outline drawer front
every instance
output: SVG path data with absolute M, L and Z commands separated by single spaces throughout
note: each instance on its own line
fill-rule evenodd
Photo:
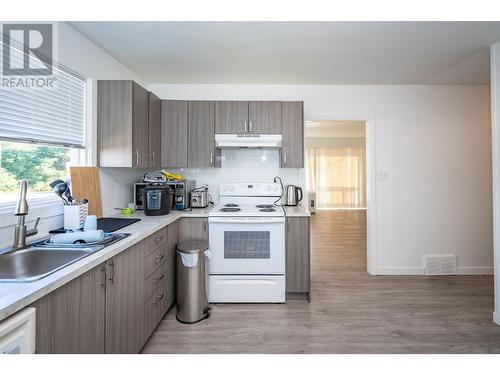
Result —
M 161 263 L 159 267 L 153 271 L 153 273 L 146 279 L 145 284 L 144 297 L 145 301 L 149 299 L 152 295 L 158 288 L 158 287 L 166 282 L 169 282 L 170 278 L 168 266 L 169 262 Z
M 144 303 L 144 336 L 146 340 L 152 333 L 156 327 L 158 323 L 161 318 L 159 318 L 161 309 L 162 301 L 165 301 L 166 297 L 164 292 L 165 288 L 165 281 L 163 281 L 154 292 Z
M 161 265 L 166 262 L 167 258 L 167 246 L 165 245 L 160 247 L 147 257 L 145 263 L 145 280 Z
M 147 256 L 153 253 L 155 250 L 164 245 L 167 244 L 168 240 L 168 227 L 165 227 L 147 238 L 146 240 L 147 246 L 147 250 L 146 254 Z
M 146 336 L 149 337 L 156 327 L 168 309 L 167 285 L 165 281 L 160 284 L 160 285 L 154 292 L 146 301 L 144 306 L 145 322 Z

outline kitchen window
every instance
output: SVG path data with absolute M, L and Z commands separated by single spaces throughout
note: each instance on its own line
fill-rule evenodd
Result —
M 56 64 L 54 70 L 56 81 L 52 88 L 22 88 L 0 87 L 0 207 L 11 206 L 18 199 L 19 180 L 25 178 L 29 181 L 28 199 L 33 199 L 49 201 L 54 196 L 49 185 L 55 179 L 67 179 L 70 165 L 82 165 L 87 158 L 86 141 L 86 109 L 87 81 L 78 74 Z

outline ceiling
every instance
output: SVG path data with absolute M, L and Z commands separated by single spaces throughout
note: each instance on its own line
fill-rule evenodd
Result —
M 306 121 L 305 133 L 306 138 L 365 138 L 365 122 L 359 121 Z
M 489 46 L 500 40 L 500 22 L 69 22 L 71 26 L 101 47 L 149 83 L 292 84 L 489 84 Z

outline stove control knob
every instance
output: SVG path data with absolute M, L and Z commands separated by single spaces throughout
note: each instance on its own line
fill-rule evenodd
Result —
M 272 190 L 271 189 L 271 188 L 268 184 L 266 187 L 267 192 L 268 191 Z
M 277 191 L 278 190 L 278 186 L 274 186 L 273 189 L 273 190 Z
M 231 185 L 230 187 L 230 191 L 234 191 L 235 189 L 234 185 Z

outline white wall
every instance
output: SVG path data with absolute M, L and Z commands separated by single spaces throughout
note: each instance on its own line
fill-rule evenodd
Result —
M 59 63 L 92 80 L 103 79 L 131 79 L 145 85 L 144 80 L 135 74 L 111 56 L 88 40 L 65 23 L 59 23 L 58 28 L 58 57 Z M 62 225 L 62 205 L 58 203 L 49 207 L 38 207 L 31 205 L 29 214 L 27 220 L 29 227 L 34 220 L 38 215 L 42 217 L 39 228 L 40 234 L 38 237 L 45 235 L 48 230 Z M 13 214 L 13 208 L 4 212 L 0 212 L 0 249 L 11 244 L 13 239 L 13 226 L 17 221 Z M 91 112 L 93 115 L 91 129 L 90 127 L 91 136 L 95 137 L 96 112 L 96 87 L 90 82 L 92 87 L 91 94 Z M 117 195 L 125 195 L 124 191 L 119 189 Z M 95 152 L 93 158 L 95 162 Z
M 492 273 L 493 259 L 492 230 L 491 143 L 489 86 L 385 86 L 381 85 L 361 86 L 256 85 L 178 85 L 152 84 L 148 87 L 162 99 L 258 100 L 304 100 L 306 120 L 371 120 L 375 127 L 376 171 L 389 171 L 389 180 L 376 182 L 376 200 L 377 216 L 376 235 L 377 253 L 376 264 L 378 274 L 423 274 L 423 254 L 456 254 L 460 274 Z M 304 170 L 297 170 L 301 185 L 305 184 Z
M 491 107 L 492 119 L 493 169 L 493 200 L 494 234 L 494 241 L 495 287 L 495 309 L 493 316 L 495 323 L 500 325 L 500 175 L 499 171 L 500 163 L 500 42 L 491 47 L 490 52 L 491 62 L 490 66 L 491 72 Z

